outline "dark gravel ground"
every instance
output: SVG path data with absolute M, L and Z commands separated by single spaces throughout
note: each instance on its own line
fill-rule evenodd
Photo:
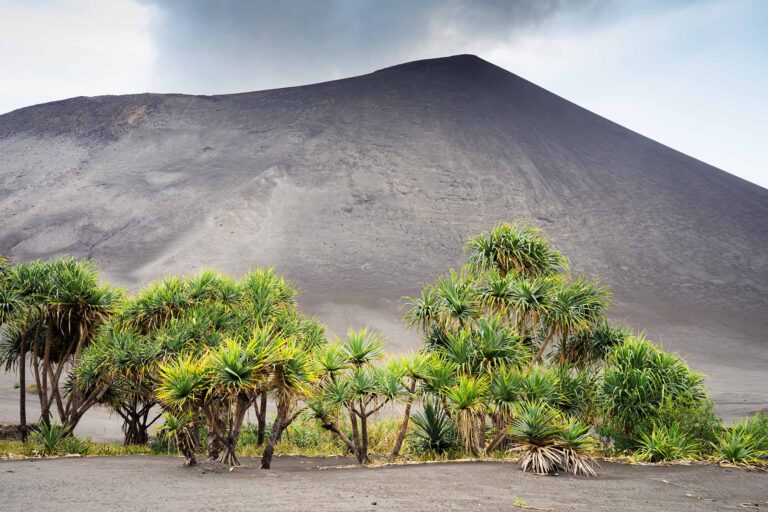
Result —
M 285 457 L 276 460 L 271 471 L 260 471 L 256 460 L 243 460 L 246 467 L 220 473 L 182 468 L 178 458 L 153 456 L 11 461 L 0 462 L 0 509 L 7 511 L 82 511 L 162 510 L 175 511 L 209 510 L 374 511 L 399 510 L 525 510 L 517 505 L 562 511 L 704 511 L 745 510 L 744 504 L 768 510 L 768 473 L 746 471 L 707 465 L 656 467 L 602 462 L 598 478 L 544 477 L 521 473 L 516 464 L 496 462 L 468 462 L 363 468 L 347 467 L 349 459 Z

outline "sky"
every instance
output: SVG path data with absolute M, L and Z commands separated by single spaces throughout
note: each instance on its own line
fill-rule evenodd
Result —
M 357 75 L 411 60 L 465 53 L 475 54 L 607 118 L 712 165 L 768 188 L 768 29 L 768 0 L 283 0 L 0 0 L 0 114 L 29 105 L 76 96 L 149 92 L 220 94 L 298 85 Z

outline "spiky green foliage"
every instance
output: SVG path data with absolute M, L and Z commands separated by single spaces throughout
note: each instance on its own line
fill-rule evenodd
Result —
M 185 466 L 191 466 L 196 464 L 195 454 L 196 444 L 195 435 L 194 416 L 192 412 L 187 411 L 176 413 L 167 412 L 163 413 L 163 423 L 159 430 L 159 434 L 161 438 L 172 445 L 185 456 Z
M 497 226 L 488 233 L 479 235 L 470 239 L 465 246 L 465 250 L 468 254 L 470 266 L 477 271 L 484 271 L 492 268 L 497 270 L 503 277 L 512 272 L 527 277 L 536 277 L 554 274 L 564 271 L 568 264 L 567 259 L 550 245 L 548 241 L 538 229 L 513 223 L 505 223 Z
M 277 316 L 280 311 L 284 311 L 292 307 L 295 303 L 296 289 L 281 276 L 275 274 L 272 268 L 254 270 L 246 275 L 240 282 L 240 287 L 245 298 L 248 303 L 250 312 L 258 326 L 264 326 Z
M 759 418 L 740 422 L 724 429 L 712 446 L 714 450 L 714 457 L 719 460 L 734 464 L 753 465 L 763 465 L 768 466 L 768 431 Z
M 159 400 L 170 410 L 189 412 L 194 402 L 201 399 L 204 393 L 206 377 L 206 368 L 202 363 L 190 356 L 181 356 L 161 365 L 159 369 L 159 382 L 156 393 Z
M 519 337 L 503 324 L 501 319 L 497 314 L 489 318 L 481 318 L 478 322 L 474 336 L 476 355 L 480 370 L 491 372 L 496 368 L 503 366 L 509 366 L 522 367 L 530 362 L 531 354 L 529 348 L 522 344 Z
M 388 403 L 407 400 L 411 393 L 404 381 L 409 375 L 407 366 L 396 360 L 385 366 L 375 364 L 383 357 L 383 339 L 364 329 L 360 331 L 349 331 L 346 339 L 319 352 L 319 364 L 323 378 L 318 383 L 318 394 L 310 403 L 311 413 L 324 429 L 328 430 L 353 451 L 359 463 L 369 462 L 369 432 L 371 417 Z M 346 413 L 353 433 L 350 437 L 338 426 L 341 413 Z
M 646 340 L 635 338 L 631 338 L 613 349 L 608 355 L 599 392 L 601 405 L 608 421 L 627 437 L 633 438 L 637 435 L 636 426 L 651 425 L 657 419 L 660 408 L 666 402 L 683 406 L 703 402 L 706 398 L 702 378 L 699 374 L 692 372 L 679 356 L 663 352 Z
M 509 436 L 516 445 L 515 450 L 521 453 L 520 463 L 523 470 L 539 474 L 551 474 L 561 470 L 567 473 L 586 476 L 595 476 L 592 457 L 590 453 L 596 441 L 589 435 L 589 425 L 572 417 L 564 416 L 556 409 L 545 402 L 528 400 L 519 403 L 515 408 L 515 416 L 509 427 Z
M 562 401 L 562 396 L 560 393 L 558 377 L 556 370 L 543 367 L 542 365 L 536 365 L 527 370 L 522 376 L 520 393 L 522 398 L 528 401 L 545 403 L 556 407 Z
M 39 452 L 42 456 L 54 455 L 62 451 L 63 442 L 69 434 L 69 429 L 57 422 L 45 423 L 41 422 L 31 434 L 31 441 L 36 445 Z
M 3 322 L 0 355 L 7 367 L 23 360 L 22 353 L 28 354 L 38 393 L 43 423 L 49 423 L 55 413 L 66 428 L 73 429 L 87 410 L 101 398 L 106 391 L 103 387 L 92 388 L 87 393 L 73 385 L 72 368 L 77 365 L 84 351 L 92 341 L 97 330 L 123 304 L 123 291 L 101 282 L 98 269 L 89 261 L 79 261 L 73 258 L 62 258 L 49 261 L 37 261 L 16 265 L 6 269 L 0 294 Z
M 424 402 L 423 408 L 415 413 L 412 418 L 413 426 L 409 434 L 409 446 L 418 453 L 431 452 L 439 455 L 454 449 L 458 446 L 458 438 L 455 425 L 437 400 L 431 399 Z
M 425 331 L 434 323 L 438 320 L 440 312 L 440 300 L 436 292 L 433 287 L 429 286 L 422 289 L 421 297 L 406 297 L 405 301 L 408 311 L 404 319 L 409 327 L 416 326 Z
M 343 343 L 343 347 L 349 364 L 358 367 L 368 364 L 380 359 L 383 355 L 383 340 L 379 337 L 370 332 L 367 328 L 358 331 L 352 330 L 348 331 L 347 336 Z
M 558 445 L 562 428 L 560 424 L 560 415 L 557 410 L 541 401 L 525 401 L 518 404 L 515 410 L 515 416 L 509 427 L 509 436 L 518 445 L 518 449 L 521 453 L 520 463 L 523 470 L 539 474 L 552 474 L 562 465 L 562 453 Z
M 180 277 L 167 277 L 161 281 L 150 284 L 128 302 L 121 313 L 121 318 L 147 333 L 171 319 L 178 318 L 185 309 L 191 306 L 191 301 L 188 288 Z
M 562 363 L 568 359 L 569 349 L 567 342 L 569 335 L 586 331 L 594 324 L 602 319 L 605 310 L 609 304 L 609 290 L 595 281 L 587 280 L 580 276 L 577 280 L 560 284 L 554 289 L 543 317 L 543 323 L 549 334 L 548 340 L 557 335 L 561 343 L 559 356 Z M 547 345 L 545 340 L 535 358 L 538 360 L 544 355 Z
M 521 277 L 511 281 L 508 292 L 507 307 L 516 317 L 516 324 L 521 336 L 534 331 L 542 318 L 548 314 L 554 288 L 558 280 L 552 277 L 546 278 L 531 278 Z
M 641 461 L 660 462 L 674 460 L 694 458 L 700 451 L 700 447 L 697 441 L 691 438 L 677 425 L 668 426 L 661 424 L 654 426 L 650 433 L 643 432 L 640 436 L 639 446 L 635 456 Z
M 620 345 L 631 337 L 631 332 L 626 329 L 610 325 L 605 318 L 601 318 L 591 325 L 590 329 L 578 332 L 570 336 L 567 342 L 566 361 L 580 366 L 601 364 L 613 348 Z
M 449 412 L 467 452 L 478 455 L 484 444 L 484 435 L 483 422 L 489 385 L 487 377 L 477 377 L 461 375 L 455 384 L 445 389 L 442 393 L 448 402 Z
M 596 443 L 594 438 L 589 434 L 590 426 L 573 417 L 568 417 L 564 423 L 562 430 L 559 435 L 562 458 L 562 467 L 565 472 L 572 474 L 592 477 L 596 476 L 594 468 L 594 461 L 590 454 Z
M 480 304 L 478 295 L 471 278 L 465 274 L 459 273 L 452 269 L 448 274 L 439 278 L 435 286 L 435 293 L 437 297 L 438 312 L 437 316 L 438 322 L 444 329 L 460 329 L 472 323 L 480 312 Z

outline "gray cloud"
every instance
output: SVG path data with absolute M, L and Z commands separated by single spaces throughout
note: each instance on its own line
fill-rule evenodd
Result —
M 280 2 L 267 0 L 227 0 L 216 2 L 201 0 L 144 0 L 158 8 L 160 14 L 153 30 L 158 56 L 155 73 L 158 88 L 169 90 L 230 92 L 302 84 L 361 73 L 404 61 L 471 51 L 497 41 L 507 41 L 538 26 L 562 12 L 579 13 L 599 11 L 606 3 L 600 0 L 298 0 Z

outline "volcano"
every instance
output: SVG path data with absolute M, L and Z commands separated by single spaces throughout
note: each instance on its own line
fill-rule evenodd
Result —
M 365 323 L 385 333 L 393 351 L 417 346 L 417 337 L 402 326 L 401 296 L 411 295 L 450 267 L 461 265 L 464 239 L 513 218 L 541 227 L 571 260 L 572 271 L 599 277 L 614 290 L 613 317 L 681 355 L 706 375 L 722 413 L 749 412 L 768 404 L 768 191 L 615 124 L 475 56 L 463 55 L 401 64 L 358 77 L 293 88 L 217 96 L 150 94 L 75 98 L 19 109 L 0 118 L 0 252 L 18 261 L 65 254 L 94 259 L 110 280 L 132 288 L 163 275 L 213 267 L 235 274 L 255 266 L 273 266 L 299 285 L 301 306 L 327 323 L 335 335 Z

